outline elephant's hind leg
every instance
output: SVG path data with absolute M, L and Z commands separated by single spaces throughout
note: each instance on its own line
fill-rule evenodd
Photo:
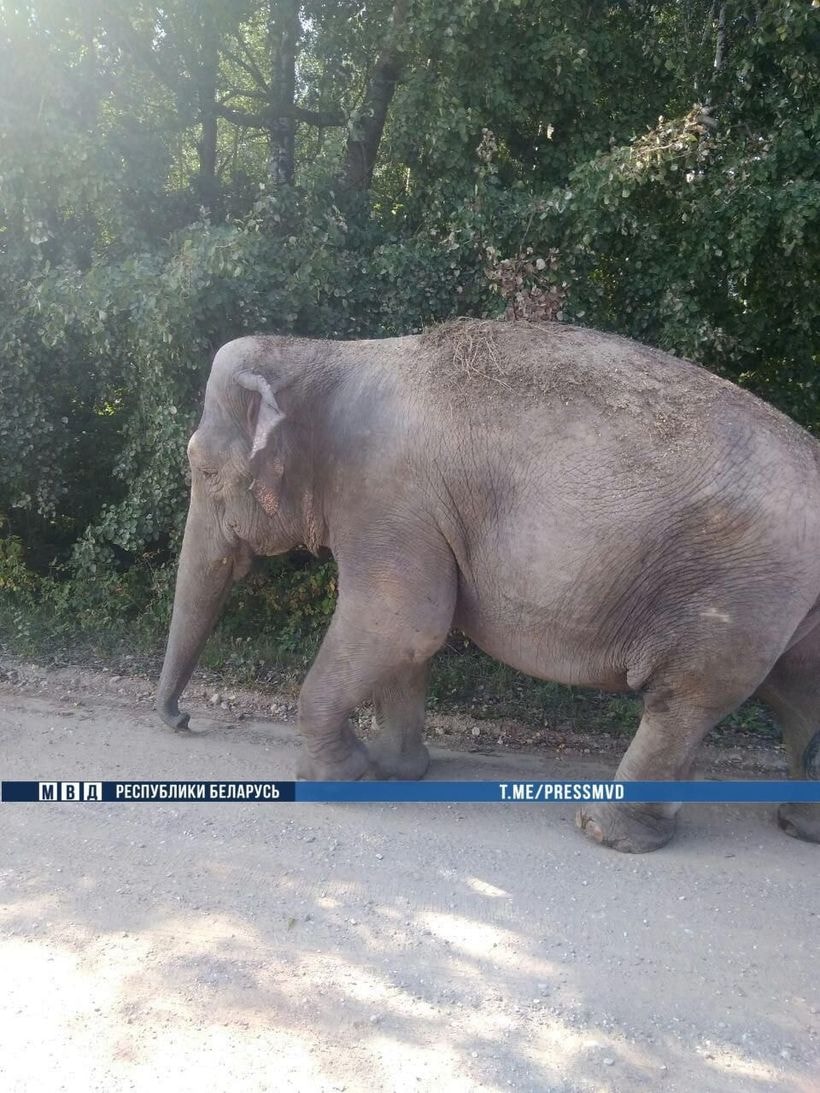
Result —
M 430 760 L 429 753 L 423 742 L 425 704 L 429 672 L 429 661 L 402 666 L 385 679 L 374 690 L 374 722 L 380 733 L 367 743 L 367 751 L 376 770 L 382 777 L 393 777 L 403 780 L 419 779 L 426 773 Z
M 705 735 L 719 721 L 719 716 L 648 695 L 638 730 L 615 774 L 615 780 L 633 781 L 682 780 L 690 776 L 696 750 Z M 576 823 L 587 836 L 603 845 L 628 853 L 644 853 L 663 847 L 674 836 L 679 803 L 594 804 L 579 809 Z
M 769 706 L 781 726 L 789 767 L 790 779 L 820 779 L 820 626 L 818 626 L 782 656 L 758 691 L 759 697 Z M 778 811 L 778 823 L 788 835 L 820 844 L 820 803 L 792 802 L 781 805 Z
M 615 774 L 615 780 L 632 781 L 684 780 L 691 777 L 698 747 L 709 730 L 741 704 L 756 688 L 767 666 L 753 667 L 739 676 L 727 660 L 717 656 L 708 668 L 703 661 L 697 667 L 680 665 L 670 667 L 646 689 L 641 723 Z M 587 836 L 604 845 L 624 852 L 641 853 L 654 850 L 666 844 L 673 836 L 680 803 L 595 804 L 583 807 L 578 813 L 577 823 Z

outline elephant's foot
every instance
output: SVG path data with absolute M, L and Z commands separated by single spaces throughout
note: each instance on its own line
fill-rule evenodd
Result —
M 791 836 L 809 842 L 820 843 L 820 804 L 809 802 L 785 803 L 779 806 L 777 814 L 777 821 L 782 830 Z
M 159 704 L 155 707 L 163 722 L 170 728 L 178 733 L 190 733 L 189 727 L 190 715 L 186 712 L 182 712 L 177 708 L 168 704 Z
M 586 836 L 600 844 L 625 853 L 646 853 L 664 846 L 674 835 L 676 825 L 675 816 L 661 814 L 656 807 L 643 805 L 630 805 L 596 804 L 581 808 L 576 815 L 576 823 Z
M 340 758 L 336 755 L 333 759 L 325 758 L 321 750 L 312 757 L 304 745 L 297 766 L 296 776 L 298 780 L 317 781 L 353 781 L 374 776 L 374 772 L 366 749 L 350 729 L 344 733 L 344 741 L 347 746 L 347 754 Z
M 411 750 L 404 752 L 398 747 L 394 737 L 383 734 L 368 742 L 367 749 L 371 762 L 381 778 L 394 778 L 398 780 L 417 780 L 423 777 L 429 767 L 430 759 L 429 751 L 421 741 Z

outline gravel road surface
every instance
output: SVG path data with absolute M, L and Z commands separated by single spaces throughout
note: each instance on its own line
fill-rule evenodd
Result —
M 0 1077 L 5 1090 L 239 1090 L 632 1091 L 819 1093 L 820 1089 L 820 848 L 789 839 L 776 829 L 771 806 L 691 806 L 684 811 L 676 843 L 650 856 L 625 857 L 587 842 L 574 828 L 572 807 L 560 805 L 5 804 L 0 805 L 0 956 L 6 986 L 0 1002 Z M 199 720 L 202 732 L 179 736 L 162 729 L 143 702 L 105 697 L 67 704 L 57 692 L 36 696 L 0 688 L 2 779 L 260 779 L 293 777 L 297 747 L 292 725 Z M 611 774 L 612 764 L 542 753 L 484 756 L 434 749 L 433 778 L 593 777 Z

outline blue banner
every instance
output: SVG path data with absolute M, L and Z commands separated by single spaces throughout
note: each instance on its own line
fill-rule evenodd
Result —
M 295 802 L 380 803 L 532 803 L 635 802 L 732 803 L 820 802 L 820 781 L 777 780 L 735 781 L 643 781 L 621 782 L 607 780 L 423 781 L 298 782 L 290 781 L 83 781 L 3 781 L 0 785 L 2 802 L 88 803 L 101 802 L 194 802 L 291 803 Z

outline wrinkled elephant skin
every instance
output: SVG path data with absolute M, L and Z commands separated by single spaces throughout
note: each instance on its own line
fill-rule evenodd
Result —
M 430 762 L 422 737 L 429 660 L 455 626 L 493 657 L 538 678 L 643 695 L 643 719 L 615 775 L 620 779 L 676 779 L 690 776 L 698 745 L 709 729 L 755 692 L 769 704 L 782 725 L 792 778 L 816 777 L 820 716 L 820 449 L 814 439 L 770 406 L 696 365 L 622 338 L 568 325 L 470 321 L 448 324 L 421 335 L 380 341 L 328 342 L 269 336 L 245 337 L 223 346 L 212 365 L 201 423 L 190 441 L 191 500 L 157 705 L 165 722 L 179 730 L 188 724 L 177 704 L 232 583 L 247 571 L 254 556 L 280 554 L 300 544 L 332 550 L 339 567 L 339 595 L 335 614 L 300 695 L 299 726 L 304 745 L 300 776 L 314 779 L 419 778 Z M 632 853 L 656 849 L 673 836 L 676 805 L 589 805 L 579 812 L 579 827 L 598 843 Z M 778 822 L 792 836 L 820 841 L 820 806 L 784 804 Z M 371 698 L 381 733 L 367 751 L 348 724 L 351 711 Z

